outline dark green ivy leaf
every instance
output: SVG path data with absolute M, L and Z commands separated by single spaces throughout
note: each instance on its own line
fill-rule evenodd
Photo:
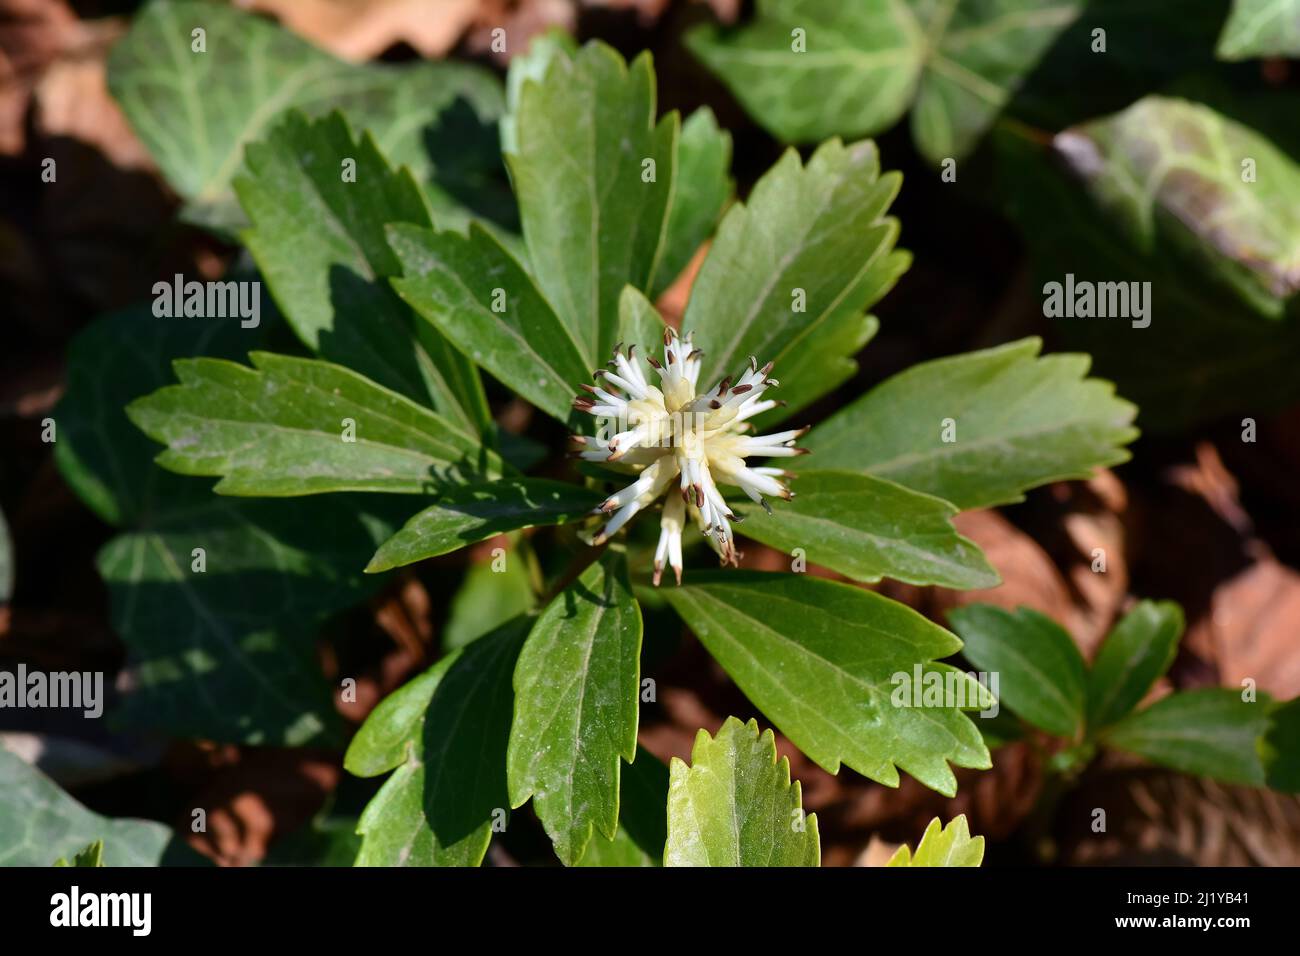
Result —
M 114 46 L 109 62 L 109 88 L 172 187 L 186 200 L 185 217 L 229 232 L 245 224 L 230 187 L 241 164 L 245 145 L 262 137 L 284 112 L 295 108 L 314 116 L 340 108 L 373 134 L 381 151 L 395 164 L 409 166 L 420 181 L 431 181 L 430 193 L 443 198 L 425 140 L 437 134 L 441 113 L 461 99 L 485 122 L 497 118 L 503 109 L 502 90 L 492 74 L 479 67 L 450 61 L 424 62 L 408 66 L 347 63 L 319 50 L 292 33 L 233 6 L 191 0 L 152 0 L 133 18 L 130 32 Z M 196 50 L 195 29 L 203 29 L 203 51 Z

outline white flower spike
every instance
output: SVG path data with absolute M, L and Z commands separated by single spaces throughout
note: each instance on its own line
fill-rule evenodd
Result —
M 658 388 L 647 379 L 633 347 L 616 346 L 609 369 L 594 372 L 599 384 L 581 386 L 588 394 L 577 397 L 574 407 L 618 426 L 613 435 L 574 436 L 580 458 L 614 465 L 636 473 L 636 481 L 607 499 L 596 512 L 611 516 L 592 543 L 600 544 L 675 485 L 680 493 L 666 495 L 654 568 L 654 584 L 659 585 L 665 564 L 672 568 L 680 585 L 682 570 L 682 534 L 687 515 L 694 519 L 724 564 L 739 564 L 731 525 L 738 520 L 719 491 L 718 484 L 735 485 L 770 512 L 767 497 L 793 498 L 783 479 L 794 476 L 780 468 L 747 466 L 747 457 L 780 458 L 807 453 L 793 444 L 807 428 L 753 436 L 748 419 L 782 403 L 761 397 L 779 382 L 768 377 L 773 363 L 760 367 L 752 356 L 747 370 L 734 384 L 729 376 L 704 393 L 697 392 L 702 353 L 694 347 L 689 334 L 682 340 L 673 329 L 664 330 L 664 363 L 648 356 L 645 360 L 659 376 Z

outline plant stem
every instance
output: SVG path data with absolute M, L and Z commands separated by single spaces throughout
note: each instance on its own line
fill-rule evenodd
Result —
M 574 581 L 589 567 L 597 561 L 609 545 L 609 541 L 599 544 L 584 548 L 576 554 L 569 564 L 542 596 L 539 601 L 539 607 L 543 608 Z

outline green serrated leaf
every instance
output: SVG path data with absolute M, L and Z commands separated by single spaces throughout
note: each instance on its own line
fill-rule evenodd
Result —
M 1088 724 L 1091 732 L 1114 723 L 1132 711 L 1173 663 L 1184 626 L 1183 610 L 1174 602 L 1142 601 L 1113 628 L 1099 649 L 1088 676 Z
M 745 723 L 729 716 L 714 738 L 701 728 L 695 740 L 689 767 L 677 757 L 671 760 L 667 840 L 664 857 L 665 866 L 792 866 L 815 867 L 820 865 L 820 841 L 816 814 L 804 815 L 799 781 L 791 781 L 788 759 L 778 759 L 772 730 L 760 731 L 755 719 Z
M 893 249 L 900 226 L 886 213 L 902 182 L 898 173 L 880 174 L 878 152 L 871 141 L 844 146 L 837 140 L 823 144 L 805 166 L 792 149 L 760 180 L 744 203 L 736 203 L 726 214 L 694 284 L 682 324 L 705 354 L 699 381 L 706 387 L 725 375 L 736 375 L 753 355 L 761 362 L 774 361 L 781 383 L 780 396 L 788 408 L 756 419 L 760 423 L 786 416 L 848 379 L 857 369 L 852 357 L 873 335 L 877 324 L 864 313 L 890 288 L 911 261 L 906 253 Z
M 1116 396 L 1110 383 L 1086 377 L 1090 359 L 1085 355 L 1061 354 L 1038 357 L 1041 340 L 1030 338 L 1002 346 L 918 364 L 881 384 L 816 427 L 801 443 L 812 453 L 791 466 L 863 471 L 949 501 L 964 510 L 1020 501 L 1027 489 L 1056 480 L 1089 477 L 1094 468 L 1117 464 L 1130 458 L 1123 446 L 1138 436 L 1131 424 L 1137 409 Z
M 638 745 L 634 762 L 622 768 L 620 786 L 619 826 L 613 839 L 594 831 L 585 853 L 576 865 L 586 867 L 662 867 L 667 836 L 665 811 L 669 790 L 669 768 L 651 753 Z
M 502 153 L 517 153 L 516 116 L 520 98 L 525 82 L 540 83 L 544 81 L 551 62 L 556 56 L 571 60 L 578 50 L 578 45 L 570 34 L 559 28 L 552 28 L 531 38 L 525 51 L 511 58 L 506 81 L 506 109 L 500 120 L 500 140 Z
M 1195 266 L 1208 271 L 1265 314 L 1278 319 L 1283 313 L 1283 301 L 1300 291 L 1300 209 L 1289 199 L 1300 191 L 1300 165 L 1265 137 L 1203 105 L 1171 97 L 1148 96 L 1120 113 L 1071 128 L 1057 137 L 1054 145 L 1078 174 L 1099 207 L 1113 220 L 1135 247 L 1149 254 L 1163 237 L 1185 248 Z
M 1082 730 L 1086 705 L 1086 666 L 1071 636 L 1048 617 L 1024 606 L 1012 611 L 985 604 L 974 604 L 949 611 L 949 621 L 964 643 L 963 654 L 982 671 L 999 675 L 998 695 L 1002 704 L 1033 725 L 1056 735 L 1073 739 Z
M 899 767 L 933 789 L 951 797 L 957 786 L 949 764 L 987 769 L 991 760 L 977 728 L 959 707 L 987 707 L 988 697 L 977 684 L 952 666 L 933 662 L 961 650 L 959 639 L 907 607 L 873 592 L 804 575 L 734 571 L 693 573 L 686 584 L 663 594 L 751 701 L 808 757 L 832 774 L 842 763 L 880 783 L 897 787 Z M 906 689 L 927 674 L 952 685 L 962 698 L 931 707 Z
M 719 128 L 713 112 L 706 106 L 696 110 L 683 123 L 678 143 L 676 163 L 676 182 L 668 217 L 663 259 L 656 272 L 654 284 L 649 291 L 653 298 L 658 298 L 682 272 L 701 245 L 713 231 L 733 190 L 733 183 L 729 174 L 732 155 L 731 135 Z
M 416 403 L 339 365 L 263 352 L 251 353 L 252 369 L 226 360 L 202 359 L 177 360 L 174 367 L 180 383 L 130 403 L 126 413 L 143 432 L 169 447 L 155 459 L 162 466 L 183 475 L 222 476 L 214 490 L 229 495 L 280 497 L 336 491 L 434 492 L 441 484 L 500 474 L 501 461 L 473 435 Z
M 800 547 L 808 561 L 865 582 L 876 582 L 885 577 L 920 585 L 934 584 L 957 589 L 993 587 L 1002 581 L 976 544 L 958 534 L 950 521 L 958 509 L 945 501 L 870 475 L 831 471 L 800 472 L 792 501 L 775 503 L 772 516 L 752 508 L 737 530 L 743 535 L 788 552 Z
M 501 533 L 543 525 L 559 524 L 578 519 L 592 512 L 603 499 L 602 495 L 578 485 L 539 479 L 505 479 L 499 481 L 454 489 L 411 518 L 402 529 L 379 548 L 366 569 L 371 574 L 450 552 Z
M 103 867 L 103 843 L 102 839 L 91 843 L 74 855 L 72 862 L 68 862 L 64 857 L 60 857 L 53 863 L 54 867 L 93 868 Z
M 1300 697 L 1278 705 L 1269 713 L 1269 726 L 1260 743 L 1261 757 L 1265 766 L 1267 783 L 1270 788 L 1287 793 L 1300 793 Z
M 505 769 L 513 702 L 511 676 L 529 622 L 519 618 L 463 648 L 445 668 L 421 722 L 407 742 L 407 760 L 391 775 L 365 809 L 357 825 L 363 841 L 356 862 L 357 866 L 477 866 L 482 862 L 495 828 L 505 826 L 509 812 Z
M 984 837 L 970 837 L 966 816 L 962 814 L 951 820 L 947 826 L 943 826 L 938 818 L 933 819 L 926 828 L 914 854 L 906 844 L 901 845 L 886 865 L 890 867 L 979 867 L 982 861 L 984 852 Z
M 0 867 L 47 867 L 53 858 L 74 856 L 78 861 L 99 842 L 104 850 L 99 865 L 118 867 L 197 863 L 200 858 L 176 839 L 171 829 L 154 821 L 104 817 L 87 809 L 42 773 L 0 745 Z
M 244 225 L 230 187 L 247 143 L 259 139 L 287 110 L 298 109 L 314 116 L 340 108 L 373 133 L 381 151 L 397 164 L 410 166 L 419 180 L 438 180 L 426 148 L 426 139 L 437 131 L 440 114 L 460 97 L 484 120 L 496 119 L 504 108 L 501 88 L 491 73 L 479 67 L 447 61 L 400 66 L 341 62 L 266 20 L 227 5 L 187 0 L 154 0 L 133 18 L 130 32 L 113 47 L 109 62 L 110 90 L 172 187 L 187 201 L 186 218 L 229 231 Z M 204 51 L 196 51 L 192 30 L 204 29 Z
M 1260 752 L 1260 739 L 1270 728 L 1270 702 L 1266 699 L 1244 701 L 1240 690 L 1228 688 L 1208 688 L 1174 693 L 1104 730 L 1100 738 L 1107 745 L 1139 755 L 1154 763 L 1185 773 L 1248 786 L 1263 786 L 1266 782 L 1266 771 Z
M 1075 21 L 1086 4 L 1077 0 L 1029 4 L 1019 0 L 891 0 L 862 4 L 830 4 L 814 0 L 760 0 L 756 20 L 728 33 L 704 26 L 687 35 L 687 46 L 720 76 L 755 119 L 773 134 L 789 142 L 815 141 L 836 135 L 869 135 L 888 129 L 913 105 L 912 131 L 922 153 L 932 162 L 968 154 L 1058 36 Z
M 1232 10 L 1220 36 L 1216 53 L 1220 59 L 1232 61 L 1261 57 L 1300 57 L 1300 3 L 1295 0 L 1233 0 Z
M 570 418 L 575 388 L 590 377 L 590 342 L 575 338 L 569 326 L 558 316 L 524 268 L 490 231 L 471 223 L 467 235 L 396 225 L 389 230 L 389 241 L 402 266 L 403 278 L 393 280 L 393 287 L 405 301 L 471 359 L 529 401 L 562 422 Z
M 432 224 L 415 179 L 405 170 L 393 171 L 369 134 L 356 138 L 339 112 L 313 121 L 294 111 L 261 142 L 249 144 L 246 153 L 247 172 L 234 180 L 234 188 L 253 226 L 241 234 L 291 327 L 305 344 L 323 358 L 339 363 L 417 401 L 426 402 L 466 431 L 477 434 L 491 429 L 491 416 L 474 365 L 434 333 L 426 348 L 416 336 L 413 313 L 393 292 L 386 279 L 399 273 L 400 265 L 386 243 L 385 223 L 403 222 L 426 227 Z
M 626 559 L 609 551 L 552 601 L 535 623 L 519 657 L 514 676 L 515 710 L 507 758 L 511 808 L 521 807 L 530 797 L 561 861 L 572 866 L 582 858 L 595 829 L 609 839 L 615 836 L 619 815 L 620 757 L 629 762 L 635 757 L 639 696 L 639 662 L 642 632 L 641 615 L 627 579 Z
M 408 746 L 419 739 L 420 731 L 431 699 L 447 670 L 456 659 L 455 653 L 445 656 L 425 671 L 386 696 L 367 717 L 350 743 L 344 757 L 344 769 L 360 778 L 377 776 L 399 767 L 408 758 Z
M 649 53 L 628 64 L 610 47 L 593 41 L 571 56 L 550 56 L 541 80 L 523 79 L 513 117 L 513 139 L 506 157 L 516 192 L 532 270 L 541 289 L 580 348 L 586 367 L 610 353 L 616 340 L 618 298 L 626 283 L 641 289 L 653 288 L 665 252 L 668 215 L 676 179 L 675 164 L 680 121 L 674 112 L 655 125 L 655 84 Z

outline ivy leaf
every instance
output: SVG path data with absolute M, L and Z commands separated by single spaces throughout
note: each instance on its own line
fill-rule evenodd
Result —
M 433 690 L 427 711 L 407 742 L 407 757 L 367 805 L 357 825 L 363 842 L 355 864 L 359 866 L 477 866 L 482 862 L 496 825 L 504 826 L 509 814 L 505 767 L 513 703 L 510 680 L 529 619 L 521 617 L 467 646 L 446 664 Z M 391 742 L 402 723 L 387 715 L 376 734 Z M 403 711 L 427 690 L 426 683 L 399 706 Z M 379 765 L 358 753 L 356 759 L 369 769 Z M 391 758 L 386 746 L 377 751 Z
M 172 380 L 172 360 L 200 354 L 233 359 L 262 344 L 270 323 L 244 330 L 237 319 L 179 320 L 155 318 L 146 305 L 102 316 L 80 332 L 68 348 L 66 391 L 53 414 L 58 424 L 58 440 L 54 445 L 55 461 L 62 475 L 80 499 L 103 520 L 114 526 L 146 524 L 165 514 L 212 501 L 208 483 L 184 479 L 159 469 L 153 462 L 158 446 L 129 422 L 122 406 Z
M 254 368 L 219 359 L 179 359 L 174 366 L 181 384 L 167 387 L 128 405 L 127 414 L 142 431 L 169 448 L 155 459 L 165 468 L 185 475 L 222 476 L 214 489 L 220 494 L 277 497 L 340 491 L 430 492 L 441 483 L 500 473 L 500 460 L 473 436 L 425 408 L 339 365 L 256 351 L 249 356 Z M 349 420 L 354 423 L 354 440 L 345 440 Z
M 1088 677 L 1088 725 L 1092 731 L 1112 724 L 1132 711 L 1173 663 L 1184 626 L 1183 610 L 1174 602 L 1142 601 L 1114 627 L 1100 647 Z
M 986 604 L 976 604 L 951 610 L 948 615 L 950 622 L 964 643 L 963 654 L 982 671 L 999 674 L 998 696 L 1002 703 L 1028 722 L 1054 735 L 1073 739 L 1082 729 L 1085 712 L 1087 674 L 1085 664 L 1071 636 L 1051 619 L 1029 608 L 1021 607 L 1014 612 Z
M 1267 138 L 1205 106 L 1176 98 L 1148 96 L 1120 113 L 1074 127 L 1057 136 L 1054 145 L 1080 177 L 1097 205 L 1114 221 L 1134 246 L 1149 254 L 1162 234 L 1186 247 L 1188 234 L 1193 240 L 1190 261 L 1236 291 L 1262 313 L 1277 319 L 1283 315 L 1285 300 L 1300 291 L 1300 210 L 1288 199 L 1300 191 L 1300 166 Z
M 983 707 L 990 701 L 980 687 L 952 666 L 932 662 L 961 650 L 960 640 L 904 605 L 859 588 L 802 575 L 735 571 L 692 573 L 689 582 L 664 595 L 745 694 L 806 755 L 829 773 L 837 773 L 841 763 L 884 785 L 898 786 L 898 766 L 927 786 L 951 797 L 957 783 L 948 765 L 982 768 L 990 766 L 989 754 L 976 727 L 958 706 Z M 952 686 L 963 700 L 927 707 L 919 695 L 927 675 Z
M 735 203 L 725 216 L 694 284 L 682 324 L 694 332 L 696 345 L 704 350 L 701 385 L 740 372 L 751 356 L 775 363 L 788 415 L 848 379 L 857 369 L 852 357 L 869 340 L 877 325 L 864 312 L 887 292 L 911 261 L 906 253 L 894 250 L 899 225 L 885 214 L 898 191 L 901 179 L 897 173 L 880 174 L 878 151 L 872 142 L 860 142 L 846 147 L 837 140 L 823 144 L 805 166 L 791 149 L 758 182 L 745 203 Z M 759 421 L 775 420 L 771 412 Z
M 130 32 L 113 47 L 109 62 L 109 88 L 171 186 L 188 202 L 184 212 L 187 219 L 230 230 L 243 224 L 230 184 L 240 165 L 245 144 L 261 138 L 286 110 L 299 109 L 313 116 L 341 108 L 374 134 L 378 147 L 396 164 L 409 166 L 420 180 L 437 180 L 424 143 L 437 130 L 440 114 L 459 98 L 467 102 L 484 121 L 498 118 L 504 105 L 496 78 L 482 68 L 448 61 L 400 67 L 384 64 L 354 64 L 340 61 L 268 21 L 229 6 L 186 0 L 153 0 L 133 18 Z M 204 52 L 195 52 L 192 30 L 204 29 Z
M 792 866 L 813 867 L 820 866 L 820 843 L 816 814 L 804 815 L 799 781 L 791 781 L 788 759 L 778 759 L 772 730 L 760 734 L 757 722 L 728 717 L 715 737 L 700 729 L 693 745 L 690 768 L 678 758 L 671 760 L 667 842 L 664 858 L 665 866 Z
M 944 501 L 870 475 L 832 471 L 800 472 L 793 500 L 777 504 L 771 517 L 753 509 L 739 529 L 744 535 L 787 552 L 802 547 L 808 560 L 863 582 L 875 582 L 887 577 L 919 585 L 935 584 L 956 589 L 993 587 L 1002 581 L 977 545 L 958 534 L 950 521 L 958 509 Z
M 1217 55 L 1222 60 L 1234 61 L 1260 57 L 1300 57 L 1300 3 L 1295 0 L 1233 0 L 1232 9 L 1218 42 Z
M 432 400 L 435 409 L 466 431 L 479 434 L 491 428 L 491 417 L 476 370 L 468 360 L 434 333 L 427 351 L 417 338 L 410 309 L 395 295 L 386 280 L 401 270 L 386 242 L 385 223 L 406 222 L 428 227 L 431 222 L 418 186 L 409 172 L 392 170 L 368 133 L 357 140 L 339 112 L 311 122 L 295 111 L 262 141 L 247 146 L 247 173 L 236 178 L 233 186 L 253 226 L 242 235 L 291 327 L 310 349 L 416 401 Z M 348 161 L 354 164 L 350 178 L 345 175 Z
M 122 405 L 171 379 L 171 359 L 195 354 L 237 355 L 256 345 L 272 324 L 243 330 L 237 320 L 159 320 L 145 307 L 98 319 L 79 334 L 69 349 L 67 391 L 54 413 L 60 430 L 54 453 L 60 472 L 82 500 L 106 521 L 128 531 L 106 543 L 97 561 L 108 590 L 112 625 L 126 645 L 134 686 L 112 718 L 138 729 L 228 742 L 293 745 L 328 741 L 338 728 L 329 687 L 319 669 L 314 641 L 321 618 L 367 596 L 377 582 L 358 573 L 377 544 L 392 531 L 399 501 L 379 496 L 353 496 L 349 501 L 325 496 L 276 502 L 213 497 L 208 482 L 174 475 L 153 465 L 154 443 L 128 421 Z M 196 548 L 203 548 L 204 572 L 195 572 Z
M 1056 480 L 1089 477 L 1094 469 L 1126 461 L 1130 456 L 1123 446 L 1138 436 L 1131 424 L 1137 409 L 1115 396 L 1110 383 L 1086 377 L 1090 360 L 1086 355 L 1062 354 L 1038 357 L 1041 340 L 1030 337 L 1010 344 L 953 357 L 924 362 L 890 378 L 819 425 L 803 441 L 818 469 L 862 471 L 949 501 L 962 510 L 1019 502 L 1026 490 Z
M 615 343 L 618 298 L 625 283 L 641 289 L 653 288 L 664 251 L 670 202 L 673 193 L 679 120 L 674 112 L 655 125 L 655 84 L 649 54 L 644 54 L 628 65 L 612 48 L 594 41 L 570 56 L 551 56 L 542 80 L 523 79 L 513 117 L 513 142 L 506 156 L 516 193 L 532 270 L 541 289 L 581 349 L 588 370 L 597 356 L 607 356 Z
M 102 865 L 116 867 L 200 863 L 199 856 L 175 838 L 171 829 L 154 821 L 104 817 L 87 809 L 41 772 L 0 745 L 0 867 L 46 867 L 52 858 L 80 855 L 93 842 L 103 843 Z
M 103 839 L 92 842 L 80 851 L 74 854 L 72 862 L 68 862 L 64 857 L 60 857 L 54 862 L 53 867 L 96 868 L 103 867 Z
M 836 135 L 870 135 L 888 129 L 914 104 L 912 127 L 920 151 L 933 162 L 968 153 L 1061 32 L 1077 18 L 1084 4 L 1075 0 L 1026 8 L 1021 0 L 922 3 L 902 0 L 860 5 L 833 5 L 810 0 L 760 0 L 756 20 L 740 29 L 724 33 L 707 26 L 687 34 L 687 46 L 719 76 L 760 125 L 787 142 L 810 142 Z
M 890 867 L 978 867 L 982 863 L 985 842 L 982 836 L 971 838 L 966 817 L 962 814 L 951 820 L 945 828 L 937 817 L 929 823 L 914 855 L 906 843 L 900 847 L 886 865 Z
M 1074 284 L 1139 283 L 1129 289 L 1144 289 L 1150 325 L 1134 329 L 1130 320 L 1062 317 L 1057 324 L 1071 346 L 1092 354 L 1099 372 L 1116 381 L 1123 395 L 1141 406 L 1141 425 L 1152 430 L 1182 429 L 1190 423 L 1219 419 L 1238 411 L 1254 416 L 1300 397 L 1300 379 L 1290 374 L 1300 360 L 1300 297 L 1288 300 L 1288 319 L 1271 322 L 1243 300 L 1240 290 L 1228 287 L 1186 247 L 1196 248 L 1185 229 L 1156 230 L 1156 249 L 1144 253 L 1092 199 L 1076 177 L 1060 167 L 1060 157 L 1009 131 L 997 137 L 1001 187 L 1009 212 L 1024 233 L 1035 238 L 1030 247 L 1039 288 L 1074 279 Z M 1283 218 L 1291 213 L 1271 207 L 1260 209 L 1260 216 Z M 1218 162 L 1211 153 L 1197 159 L 1201 164 Z
M 373 588 L 359 571 L 364 552 L 391 527 L 370 498 L 325 499 L 307 506 L 266 501 L 230 501 L 208 496 L 208 503 L 112 539 L 99 553 L 96 563 L 109 591 L 111 625 L 127 644 L 134 686 L 113 716 L 117 722 L 136 728 L 165 728 L 168 735 L 265 745 L 295 745 L 338 742 L 340 725 L 318 663 L 314 638 L 324 617 L 366 597 Z
M 682 272 L 700 247 L 713 231 L 732 192 L 733 184 L 729 174 L 732 156 L 732 141 L 729 133 L 719 128 L 713 112 L 706 106 L 698 109 L 683 123 L 677 146 L 675 189 L 669 209 L 663 259 L 656 272 L 654 286 L 648 291 L 657 299 Z
M 600 494 L 574 484 L 538 479 L 506 479 L 490 483 L 456 488 L 439 498 L 437 502 L 412 517 L 400 531 L 381 546 L 365 569 L 372 574 L 450 552 L 501 533 L 543 525 L 562 524 L 588 515 L 604 500 Z
M 508 777 L 512 809 L 522 806 L 530 798 L 560 860 L 571 867 L 582 858 L 595 829 L 609 839 L 615 836 L 619 815 L 620 756 L 629 763 L 635 758 L 639 697 L 639 662 L 642 633 L 641 611 L 632 595 L 624 556 L 608 552 L 552 601 L 535 623 L 519 657 L 514 676 L 515 710 L 508 752 Z
M 570 418 L 576 385 L 590 377 L 589 342 L 575 338 L 572 328 L 557 315 L 527 272 L 495 236 L 477 224 L 471 224 L 467 235 L 396 225 L 389 230 L 389 241 L 402 266 L 403 278 L 393 280 L 393 287 L 406 302 L 471 359 L 524 398 L 562 422 Z
M 667 836 L 665 811 L 669 790 L 669 769 L 658 758 L 638 745 L 634 762 L 621 770 L 619 824 L 614 838 L 607 838 L 597 831 L 593 834 L 586 851 L 577 865 L 585 867 L 657 867 L 663 864 Z
M 1229 688 L 1206 688 L 1172 694 L 1104 730 L 1100 739 L 1107 745 L 1139 755 L 1154 763 L 1180 772 L 1248 786 L 1263 786 L 1266 782 L 1266 770 L 1260 755 L 1259 740 L 1270 727 L 1269 704 L 1267 700 L 1243 701 L 1241 691 Z

